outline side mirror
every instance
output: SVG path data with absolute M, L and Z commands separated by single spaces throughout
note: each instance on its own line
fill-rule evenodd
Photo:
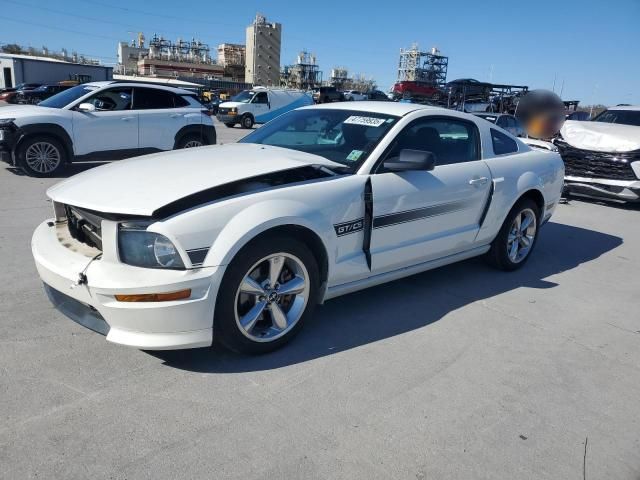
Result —
M 383 165 L 385 169 L 392 172 L 415 171 L 430 171 L 434 169 L 436 164 L 436 156 L 432 152 L 419 150 L 407 149 L 400 150 L 399 156 L 390 161 L 385 161 Z
M 81 103 L 77 108 L 78 111 L 85 112 L 95 112 L 96 108 L 94 104 L 90 103 Z

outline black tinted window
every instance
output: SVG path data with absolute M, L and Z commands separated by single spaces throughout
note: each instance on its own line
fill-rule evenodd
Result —
M 255 97 L 253 101 L 253 103 L 262 104 L 267 104 L 268 102 L 268 96 L 266 92 L 259 92 Z
M 640 126 L 640 111 L 626 110 L 606 110 L 593 119 L 593 121 L 600 122 L 622 124 L 630 125 L 635 126 Z
M 94 105 L 98 111 L 116 111 L 129 110 L 131 107 L 131 88 L 127 87 L 115 88 L 101 91 L 88 99 L 85 100 L 81 103 L 89 103 Z
M 417 121 L 406 128 L 398 135 L 391 150 L 386 158 L 397 157 L 402 149 L 410 149 L 428 151 L 432 152 L 436 157 L 436 165 L 443 165 L 479 160 L 478 137 L 477 128 L 472 123 L 456 119 L 426 118 Z
M 133 109 L 137 110 L 154 109 L 160 109 L 175 108 L 174 94 L 170 92 L 163 90 L 147 88 L 136 88 L 134 92 L 134 104 Z
M 513 139 L 506 135 L 496 130 L 491 129 L 491 134 L 494 153 L 498 155 L 513 153 L 518 152 L 518 147 L 517 143 Z

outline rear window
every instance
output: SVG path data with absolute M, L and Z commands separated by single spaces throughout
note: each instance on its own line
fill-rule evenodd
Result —
M 506 154 L 515 153 L 518 151 L 518 144 L 513 139 L 506 135 L 494 129 L 491 129 L 491 135 L 494 153 L 497 155 L 502 155 Z

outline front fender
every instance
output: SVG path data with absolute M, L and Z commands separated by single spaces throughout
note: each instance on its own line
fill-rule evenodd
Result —
M 258 235 L 272 228 L 290 225 L 305 227 L 315 233 L 321 240 L 328 254 L 332 251 L 332 245 L 327 244 L 327 239 L 332 238 L 329 234 L 333 228 L 330 220 L 312 207 L 301 202 L 290 200 L 268 200 L 250 206 L 238 212 L 225 226 L 215 240 L 205 260 L 204 265 L 228 265 L 241 248 Z

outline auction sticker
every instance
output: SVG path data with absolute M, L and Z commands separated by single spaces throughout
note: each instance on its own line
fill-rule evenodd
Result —
M 359 116 L 350 116 L 342 123 L 347 124 L 360 125 L 364 126 L 377 127 L 385 123 L 385 119 L 377 118 L 373 117 Z
M 347 155 L 347 160 L 350 161 L 357 161 L 363 153 L 363 151 L 359 150 L 352 150 L 348 156 Z

